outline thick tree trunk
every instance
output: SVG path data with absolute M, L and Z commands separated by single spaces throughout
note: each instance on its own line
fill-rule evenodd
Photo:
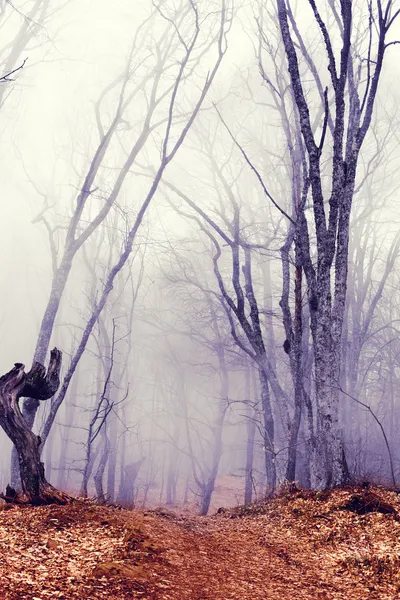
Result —
M 61 365 L 61 352 L 54 348 L 51 353 L 51 357 L 47 373 L 42 365 L 36 362 L 29 373 L 24 373 L 24 365 L 17 363 L 14 368 L 0 379 L 0 424 L 15 446 L 18 457 L 22 490 L 27 501 L 34 504 L 65 503 L 69 498 L 55 489 L 47 482 L 43 464 L 40 459 L 40 438 L 33 433 L 23 417 L 20 410 L 18 401 L 23 396 L 33 397 L 38 400 L 44 400 L 49 398 L 57 391 L 59 384 L 59 373 Z
M 315 465 L 314 475 L 315 477 L 314 486 L 320 488 L 332 487 L 342 484 L 344 480 L 343 463 L 342 459 L 343 455 L 342 447 L 341 430 L 339 422 L 339 389 L 340 349 L 332 348 L 332 344 L 327 340 L 327 336 L 321 336 L 316 347 L 315 370 L 316 395 L 317 399 L 317 425 Z
M 291 367 L 294 386 L 294 414 L 290 423 L 289 442 L 288 459 L 286 473 L 286 480 L 290 482 L 296 480 L 296 463 L 297 457 L 298 437 L 302 415 L 303 399 L 303 370 L 302 351 L 303 347 L 302 340 L 303 335 L 302 316 L 302 267 L 300 266 L 299 249 L 296 245 L 296 262 L 295 287 L 295 313 L 293 333 L 293 346 L 291 360 Z

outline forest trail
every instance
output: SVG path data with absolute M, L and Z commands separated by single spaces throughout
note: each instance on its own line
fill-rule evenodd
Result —
M 121 600 L 138 598 L 160 600 L 284 600 L 288 598 L 326 600 L 346 599 L 381 600 L 400 598 L 400 498 L 398 494 L 380 489 L 366 490 L 351 488 L 330 492 L 288 492 L 271 501 L 249 507 L 223 511 L 212 517 L 185 517 L 166 510 L 128 511 L 81 501 L 65 506 L 0 508 L 0 591 L 3 600 L 45 600 L 51 598 L 89 600 L 108 598 Z

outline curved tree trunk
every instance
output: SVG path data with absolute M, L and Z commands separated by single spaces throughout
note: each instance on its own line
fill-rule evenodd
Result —
M 69 498 L 59 492 L 48 483 L 45 477 L 44 466 L 40 459 L 40 449 L 41 439 L 33 433 L 23 417 L 19 405 L 19 399 L 24 396 L 32 397 L 38 400 L 45 400 L 53 396 L 59 385 L 59 373 L 61 365 L 61 352 L 55 348 L 51 352 L 50 362 L 47 372 L 42 364 L 35 362 L 31 370 L 25 373 L 23 364 L 17 362 L 12 370 L 0 378 L 0 425 L 13 443 L 17 452 L 23 493 L 27 501 L 34 504 L 65 503 Z

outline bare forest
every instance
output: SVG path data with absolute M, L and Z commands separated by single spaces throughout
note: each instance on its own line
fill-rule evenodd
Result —
M 0 588 L 6 600 L 57 598 L 282 599 L 300 585 L 298 598 L 399 598 L 400 382 L 400 112 L 400 4 L 395 0 L 127 0 L 112 2 L 82 0 L 0 0 L 0 97 L 1 245 L 0 292 Z
M 400 4 L 393 0 L 154 0 L 120 0 L 114 3 L 67 0 L 0 1 L 0 163 L 2 190 L 1 212 L 0 325 L 0 502 L 14 506 L 68 505 L 75 497 L 92 508 L 100 504 L 185 515 L 204 516 L 224 507 L 249 506 L 292 490 L 297 506 L 350 486 L 400 489 L 400 222 L 398 173 L 400 168 Z M 347 510 L 353 500 L 332 497 L 332 510 Z M 292 527 L 294 516 L 282 499 L 283 527 Z M 236 596 L 222 594 L 217 598 L 256 598 L 245 588 Z M 361 596 L 303 596 L 317 598 L 365 598 Z M 45 513 L 31 513 L 35 528 Z M 123 586 L 108 597 L 125 598 Z M 185 598 L 209 598 L 191 590 Z M 159 535 L 176 535 L 160 526 Z
M 123 2 L 110 11 L 106 3 L 82 3 L 33 0 L 20 4 L 0 3 L 2 33 L 0 97 L 2 183 L 1 353 L 0 408 L 0 489 L 38 503 L 61 501 L 70 494 L 139 507 L 167 505 L 207 514 L 211 506 L 246 504 L 274 493 L 283 482 L 296 482 L 304 488 L 323 489 L 365 480 L 395 487 L 400 484 L 400 363 L 398 161 L 398 6 L 391 0 L 268 1 L 234 5 L 231 1 Z

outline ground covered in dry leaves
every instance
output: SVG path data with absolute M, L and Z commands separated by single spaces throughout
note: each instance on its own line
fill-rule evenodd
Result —
M 153 511 L 129 511 L 78 501 L 66 506 L 36 507 L 0 506 L 0 596 L 3 600 L 94 599 L 221 600 L 271 600 L 288 598 L 326 600 L 342 599 L 383 600 L 400 598 L 400 495 L 381 489 L 348 488 L 331 492 L 306 492 L 294 488 L 267 502 L 247 507 L 223 511 L 212 517 L 183 517 L 162 509 Z

